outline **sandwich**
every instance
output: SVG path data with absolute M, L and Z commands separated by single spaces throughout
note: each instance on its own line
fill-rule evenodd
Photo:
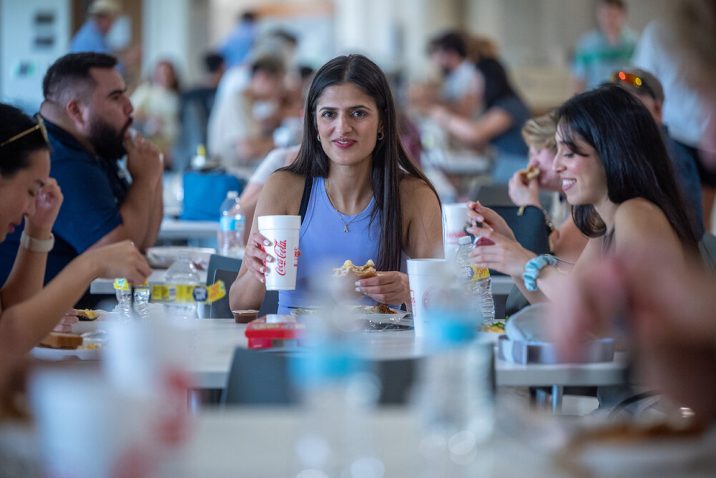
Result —
M 351 260 L 346 260 L 343 265 L 339 268 L 334 269 L 334 277 L 347 278 L 355 280 L 359 280 L 373 277 L 377 275 L 374 262 L 370 259 L 363 265 L 361 266 L 354 265 Z
M 97 311 L 89 309 L 77 309 L 76 314 L 77 318 L 81 321 L 93 321 L 97 319 L 100 315 Z
M 533 164 L 524 169 L 520 170 L 520 174 L 523 181 L 526 184 L 533 180 L 538 178 L 541 172 L 538 166 Z
M 40 341 L 40 346 L 57 349 L 76 349 L 82 345 L 83 339 L 80 335 L 71 333 L 57 332 L 52 332 Z

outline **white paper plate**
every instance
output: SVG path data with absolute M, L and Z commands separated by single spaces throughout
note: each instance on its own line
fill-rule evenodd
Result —
M 68 360 L 99 360 L 100 356 L 100 350 L 96 349 L 91 350 L 79 349 L 55 349 L 43 347 L 34 347 L 31 352 L 31 355 L 35 358 L 43 360 L 55 361 Z

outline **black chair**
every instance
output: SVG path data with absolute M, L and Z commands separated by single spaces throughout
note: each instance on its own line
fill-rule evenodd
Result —
M 234 354 L 227 383 L 223 392 L 221 401 L 223 405 L 264 406 L 288 406 L 298 403 L 298 395 L 292 383 L 289 373 L 288 360 L 286 354 L 273 353 L 237 348 Z
M 260 405 L 283 406 L 296 405 L 299 400 L 299 394 L 290 376 L 289 363 L 290 355 L 286 353 L 259 351 L 236 348 L 228 378 L 221 400 L 222 405 L 253 406 Z M 408 402 L 417 374 L 419 359 L 400 359 L 371 361 L 367 364 L 381 381 L 381 389 L 378 401 L 379 405 L 403 405 Z
M 231 318 L 232 314 L 230 309 L 228 292 L 231 285 L 238 274 L 242 263 L 241 259 L 214 254 L 210 258 L 207 270 L 207 285 L 215 284 L 217 280 L 222 280 L 227 290 L 227 295 L 214 303 L 210 304 L 208 318 Z
M 716 235 L 709 233 L 705 233 L 699 242 L 699 247 L 702 259 L 708 268 L 712 269 L 716 269 Z

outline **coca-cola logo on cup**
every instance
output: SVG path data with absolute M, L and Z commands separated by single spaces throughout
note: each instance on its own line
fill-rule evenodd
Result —
M 282 276 L 286 276 L 286 268 L 287 246 L 287 240 L 281 241 L 276 241 L 274 247 L 274 251 L 276 255 L 277 259 L 277 266 L 276 271 L 278 275 Z

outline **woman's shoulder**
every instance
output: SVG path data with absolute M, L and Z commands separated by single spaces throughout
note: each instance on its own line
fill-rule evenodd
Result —
M 671 226 L 664 212 L 655 203 L 643 198 L 632 198 L 618 205 L 614 217 L 614 226 L 615 234 L 621 235 L 628 231 L 632 231 L 638 234 L 651 234 L 660 230 L 671 230 Z
M 435 197 L 435 194 L 433 190 L 426 181 L 421 178 L 407 174 L 406 174 L 401 177 L 399 185 L 401 198 L 429 194 Z
M 637 219 L 648 220 L 656 216 L 665 217 L 664 213 L 657 205 L 650 201 L 640 197 L 630 199 L 619 204 L 617 207 L 615 215 L 615 222 L 621 222 L 625 220 L 631 221 Z
M 300 199 L 303 193 L 306 178 L 302 175 L 287 171 L 278 170 L 271 174 L 266 182 L 263 190 L 261 194 L 265 197 L 270 197 L 272 202 L 278 205 L 289 206 L 297 203 Z

